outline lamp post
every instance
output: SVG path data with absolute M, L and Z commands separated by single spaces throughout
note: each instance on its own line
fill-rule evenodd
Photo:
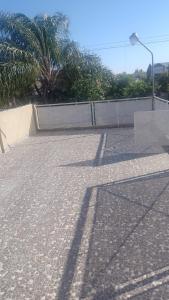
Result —
M 131 38 L 129 38 L 132 45 L 135 45 L 137 43 L 141 44 L 151 55 L 152 59 L 152 66 L 151 70 L 152 80 L 152 110 L 154 110 L 155 93 L 155 87 L 154 72 L 154 57 L 153 53 L 145 44 L 141 42 L 137 34 L 138 33 L 134 33 L 129 37 Z

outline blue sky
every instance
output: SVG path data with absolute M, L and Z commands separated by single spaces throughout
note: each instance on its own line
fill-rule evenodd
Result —
M 140 46 L 132 46 L 119 48 L 105 49 L 99 49 L 119 45 L 128 44 L 128 37 L 133 32 L 137 32 L 144 42 L 156 42 L 149 45 L 155 56 L 155 62 L 164 62 L 169 61 L 169 0 L 160 1 L 152 0 L 87 0 L 30 0 L 26 1 L 16 0 L 0 0 L 0 6 L 1 10 L 13 12 L 21 12 L 31 16 L 41 13 L 53 14 L 54 12 L 59 11 L 67 15 L 70 20 L 70 28 L 71 38 L 77 41 L 79 45 L 96 53 L 102 58 L 102 62 L 116 73 L 124 71 L 131 72 L 137 68 L 141 68 L 146 69 L 151 60 L 150 55 Z M 155 43 L 159 41 L 161 43 Z M 119 43 L 121 41 L 125 42 Z

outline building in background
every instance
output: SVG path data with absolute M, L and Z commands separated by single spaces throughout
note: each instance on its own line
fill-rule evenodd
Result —
M 166 63 L 158 63 L 154 64 L 154 73 L 155 75 L 169 73 L 169 62 L 164 62 Z M 152 68 L 151 63 L 148 67 L 147 72 L 147 76 L 150 77 L 151 77 L 151 66 Z
M 164 62 L 166 63 L 156 63 L 154 66 L 155 84 L 155 94 L 158 96 L 167 100 L 169 100 L 169 62 Z M 151 74 L 152 67 L 153 66 L 149 65 L 147 71 L 147 79 L 150 80 L 151 80 L 152 72 Z

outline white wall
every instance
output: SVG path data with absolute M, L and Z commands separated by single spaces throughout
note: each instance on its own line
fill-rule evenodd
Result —
M 156 144 L 157 145 L 164 146 L 169 144 L 169 110 L 156 110 L 158 111 L 136 112 L 134 116 L 134 124 L 135 136 L 135 140 L 137 144 L 147 145 L 147 146 Z
M 128 100 L 113 102 L 109 102 L 97 103 L 96 101 L 95 105 L 96 125 L 99 126 L 105 125 L 120 126 L 133 126 L 134 124 L 134 112 L 139 111 L 148 111 L 152 109 L 152 98 L 146 99 L 142 98 L 144 99 L 134 100 Z
M 0 111 L 0 150 L 4 152 L 8 147 L 8 145 L 12 145 L 20 141 L 27 136 L 37 133 L 36 132 L 34 120 L 33 108 L 32 105 L 26 105 L 24 106 L 12 109 Z

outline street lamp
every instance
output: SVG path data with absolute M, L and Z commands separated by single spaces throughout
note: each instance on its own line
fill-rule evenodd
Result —
M 135 45 L 137 43 L 141 44 L 151 55 L 152 59 L 152 69 L 151 67 L 152 71 L 151 69 L 152 79 L 152 110 L 154 110 L 154 106 L 155 94 L 155 87 L 154 72 L 154 57 L 153 53 L 146 45 L 141 42 L 137 34 L 138 33 L 134 33 L 129 37 L 131 38 L 129 38 L 132 45 Z

